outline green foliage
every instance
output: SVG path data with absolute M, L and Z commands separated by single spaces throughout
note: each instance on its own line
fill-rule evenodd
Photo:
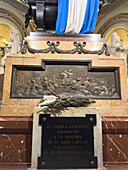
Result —
M 40 103 L 43 103 L 44 102 L 44 98 L 43 96 L 40 100 Z

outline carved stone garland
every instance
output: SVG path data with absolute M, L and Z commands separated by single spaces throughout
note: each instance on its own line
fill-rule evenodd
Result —
M 51 52 L 53 55 L 56 51 L 56 53 L 63 54 L 76 54 L 74 53 L 83 54 L 96 54 L 100 55 L 103 54 L 104 50 L 105 51 L 105 55 L 108 56 L 110 56 L 110 51 L 106 43 L 104 43 L 102 48 L 100 49 L 102 50 L 97 50 L 93 51 L 87 50 L 82 47 L 85 47 L 86 46 L 86 42 L 83 42 L 83 44 L 76 42 L 75 42 L 72 44 L 76 47 L 74 49 L 68 50 L 63 50 L 58 48 L 58 47 L 60 44 L 60 42 L 59 41 L 55 42 L 53 42 L 47 41 L 47 44 L 49 47 L 45 49 L 34 49 L 30 47 L 27 41 L 25 41 L 23 47 L 21 51 L 22 54 L 26 54 L 27 53 L 27 49 L 30 53 L 34 54 L 37 53 L 47 53 Z

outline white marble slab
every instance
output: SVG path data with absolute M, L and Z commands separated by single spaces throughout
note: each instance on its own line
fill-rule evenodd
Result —
M 80 107 L 76 108 L 74 107 L 70 107 L 72 108 L 68 108 L 60 112 L 62 113 L 58 115 L 61 117 L 85 117 L 86 114 L 96 114 L 97 124 L 94 128 L 94 156 L 97 156 L 98 158 L 98 169 L 91 169 L 92 170 L 106 170 L 105 166 L 104 168 L 103 165 L 103 160 L 102 143 L 102 134 L 101 113 L 100 108 L 92 107 Z M 33 130 L 32 147 L 32 152 L 31 167 L 27 170 L 37 170 L 37 158 L 41 156 L 41 127 L 37 124 L 39 124 L 39 114 L 46 114 L 46 113 L 50 114 L 50 110 L 49 112 L 46 107 L 41 108 L 39 107 L 35 107 L 34 111 L 33 120 Z M 56 116 L 52 114 L 52 112 L 51 111 L 51 116 Z M 84 170 L 84 169 L 77 169 L 78 170 Z M 72 170 L 76 170 L 74 169 L 69 169 Z M 85 169 L 86 170 L 90 170 L 89 169 Z M 48 169 L 51 170 L 53 169 Z M 62 170 L 64 169 L 59 169 Z M 53 170 L 55 170 L 54 168 Z

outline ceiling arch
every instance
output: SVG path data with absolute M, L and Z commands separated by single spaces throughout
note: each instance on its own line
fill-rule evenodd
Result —
M 21 35 L 21 39 L 23 40 L 25 36 L 30 35 L 28 34 L 32 31 L 30 27 L 30 26 L 26 29 L 24 25 L 24 15 L 19 12 L 18 10 L 11 6 L 6 3 L 2 2 L 0 2 L 0 22 L 5 22 L 6 24 L 6 22 L 10 24 L 14 27 L 19 31 Z
M 28 7 L 28 5 L 21 2 L 23 1 L 21 0 L 22 1 L 18 0 L 4 0 L 4 2 L 5 2 L 16 8 L 21 11 L 26 12 L 26 11 Z
M 118 23 L 122 22 L 127 24 L 124 25 L 128 25 L 128 7 L 124 7 L 124 8 L 117 9 L 112 11 L 106 15 L 101 19 L 100 20 L 97 24 L 95 29 L 95 33 L 100 33 L 102 36 L 106 30 L 112 25 L 113 25 L 118 22 Z
M 127 0 L 106 0 L 106 2 L 101 9 L 100 13 L 103 14 L 110 11 L 110 12 L 119 7 L 120 6 L 121 6 L 127 2 Z

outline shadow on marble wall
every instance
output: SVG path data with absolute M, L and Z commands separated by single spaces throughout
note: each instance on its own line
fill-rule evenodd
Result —
M 3 83 L 4 75 L 0 75 L 0 102 L 1 104 L 3 90 Z
M 124 59 L 126 64 L 127 78 L 127 87 L 128 85 L 128 48 L 122 43 L 121 45 L 119 44 L 121 40 L 120 39 L 120 38 L 116 32 L 114 32 L 111 37 L 110 50 L 112 55 L 117 56 L 115 57 L 123 58 Z

